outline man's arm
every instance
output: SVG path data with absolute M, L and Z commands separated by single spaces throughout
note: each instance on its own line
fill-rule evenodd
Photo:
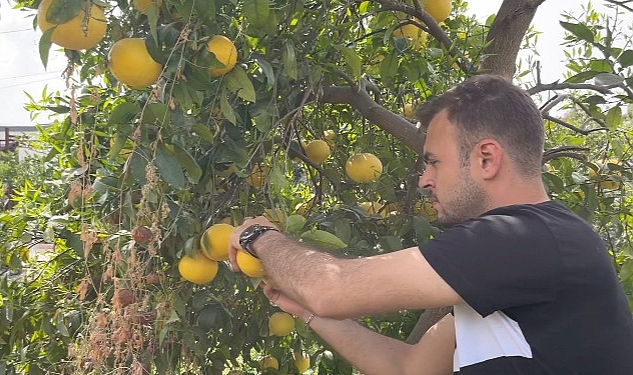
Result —
M 416 247 L 377 256 L 351 259 L 343 259 L 312 249 L 304 244 L 275 231 L 268 231 L 259 237 L 252 245 L 260 259 L 271 283 L 295 301 L 321 317 L 349 318 L 408 309 L 420 309 L 452 305 L 464 303 L 459 296 L 433 269 Z M 239 247 L 238 235 L 248 226 L 255 223 L 272 225 L 263 218 L 249 219 L 234 231 L 231 240 L 230 258 L 234 268 L 239 269 L 235 261 L 235 253 Z
M 362 373 L 366 375 L 382 375 L 386 374 L 413 375 L 446 375 L 453 374 L 453 359 L 455 347 L 455 333 L 453 316 L 448 314 L 426 332 L 419 342 L 413 345 L 382 335 L 363 326 L 350 319 L 340 320 L 315 316 L 309 323 L 310 327 L 338 353 Z M 264 287 L 264 293 L 284 310 L 304 320 L 308 319 L 310 312 L 267 283 Z

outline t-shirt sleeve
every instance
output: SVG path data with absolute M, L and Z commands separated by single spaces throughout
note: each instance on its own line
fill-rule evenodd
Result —
M 434 269 L 468 304 L 484 317 L 496 311 L 515 306 L 534 304 L 550 301 L 555 297 L 561 266 L 556 241 L 545 224 L 529 215 L 487 215 L 453 227 L 420 247 L 421 252 Z

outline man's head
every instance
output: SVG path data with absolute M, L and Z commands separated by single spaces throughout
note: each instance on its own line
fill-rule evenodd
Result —
M 540 180 L 540 171 L 544 139 L 543 121 L 540 112 L 527 93 L 502 77 L 490 75 L 480 75 L 472 78 L 441 95 L 423 107 L 418 116 L 423 126 L 427 127 L 427 137 L 425 147 L 426 170 L 420 182 L 421 186 L 429 189 L 435 202 L 440 223 L 448 225 L 458 223 L 478 215 L 491 208 L 491 200 L 495 200 L 490 191 L 492 185 L 486 183 L 513 176 L 525 181 Z M 476 163 L 471 169 L 471 163 Z
M 450 122 L 457 127 L 461 161 L 466 165 L 472 147 L 483 138 L 496 139 L 505 150 L 520 174 L 529 178 L 539 175 L 541 166 L 544 143 L 544 132 L 542 115 L 528 94 L 503 77 L 494 75 L 480 75 L 473 77 L 436 98 L 423 107 L 419 115 L 422 125 L 428 125 L 439 112 L 446 110 Z

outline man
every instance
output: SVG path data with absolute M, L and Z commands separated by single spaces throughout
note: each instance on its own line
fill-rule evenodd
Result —
M 300 243 L 270 228 L 271 224 L 263 218 L 249 219 L 232 234 L 230 254 L 233 268 L 239 270 L 234 258 L 237 249 L 244 247 L 261 259 L 269 279 L 263 291 L 283 309 L 309 322 L 310 327 L 364 374 L 565 374 L 633 375 L 633 322 L 626 298 L 619 284 L 609 255 L 602 242 L 589 225 L 560 204 L 549 200 L 540 176 L 544 136 L 543 122 L 538 109 L 527 94 L 501 77 L 483 74 L 462 83 L 427 105 L 420 117 L 427 130 L 424 157 L 427 164 L 418 184 L 429 191 L 440 224 L 449 228 L 425 245 L 378 256 L 354 259 L 339 259 Z M 421 309 L 453 305 L 453 312 L 441 320 L 414 346 L 382 336 L 357 324 L 350 318 L 405 309 Z

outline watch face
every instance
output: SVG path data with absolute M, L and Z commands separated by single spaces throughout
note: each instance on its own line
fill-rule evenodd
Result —
M 256 224 L 251 226 L 250 226 L 244 230 L 240 236 L 239 241 L 240 245 L 245 249 L 249 244 L 257 238 L 260 232 L 260 225 Z

